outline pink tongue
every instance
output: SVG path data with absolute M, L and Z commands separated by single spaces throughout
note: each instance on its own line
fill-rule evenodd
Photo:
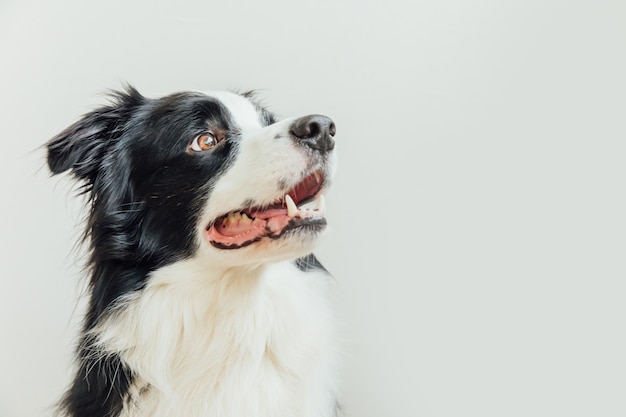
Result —
M 264 220 L 268 219 L 272 217 L 283 215 L 287 215 L 287 209 L 285 208 L 271 208 L 266 210 L 253 212 L 251 213 L 252 217 L 256 218 L 257 219 L 264 219 Z
M 247 223 L 240 222 L 236 223 L 231 223 L 228 225 L 219 224 L 217 227 L 218 232 L 222 235 L 226 237 L 233 237 L 243 233 L 247 233 L 252 232 L 255 228 L 259 228 L 259 224 L 256 224 L 251 222 Z
M 276 234 L 283 230 L 287 225 L 291 219 L 286 215 L 278 215 L 280 216 L 271 217 L 267 222 L 267 226 L 270 230 L 272 234 Z

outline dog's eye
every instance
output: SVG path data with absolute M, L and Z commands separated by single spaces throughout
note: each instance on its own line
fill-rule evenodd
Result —
M 218 142 L 215 136 L 211 132 L 207 132 L 197 136 L 191 143 L 190 148 L 193 151 L 199 152 L 208 150 L 215 146 Z

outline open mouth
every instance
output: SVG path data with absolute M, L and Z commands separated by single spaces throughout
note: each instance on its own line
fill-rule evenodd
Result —
M 306 177 L 294 187 L 268 207 L 251 207 L 235 210 L 217 218 L 207 229 L 208 240 L 214 246 L 221 249 L 237 249 L 258 241 L 264 237 L 277 238 L 283 235 L 286 231 L 298 228 L 306 228 L 312 231 L 318 231 L 324 228 L 326 224 L 324 216 L 326 211 L 324 196 L 320 192 L 325 178 L 319 170 Z

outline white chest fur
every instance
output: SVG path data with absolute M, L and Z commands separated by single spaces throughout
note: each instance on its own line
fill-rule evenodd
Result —
M 334 327 L 328 294 L 333 279 L 322 271 L 301 272 L 294 264 L 285 262 L 262 268 L 229 270 L 208 273 L 207 266 L 192 258 L 155 271 L 144 290 L 125 300 L 107 321 L 94 330 L 100 349 L 119 354 L 135 375 L 131 397 L 121 414 L 126 417 L 172 416 L 313 417 L 334 416 L 336 393 Z

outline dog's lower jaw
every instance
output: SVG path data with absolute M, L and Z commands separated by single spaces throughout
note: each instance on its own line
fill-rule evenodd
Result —
M 94 329 L 99 349 L 119 355 L 135 376 L 121 415 L 125 417 L 170 416 L 317 416 L 334 416 L 336 407 L 335 348 L 334 321 L 328 301 L 328 290 L 333 281 L 324 270 L 302 272 L 291 262 L 276 263 L 266 267 L 226 269 L 217 274 L 207 271 L 204 264 L 195 259 L 187 259 L 156 271 L 140 294 L 126 298 L 109 318 Z

